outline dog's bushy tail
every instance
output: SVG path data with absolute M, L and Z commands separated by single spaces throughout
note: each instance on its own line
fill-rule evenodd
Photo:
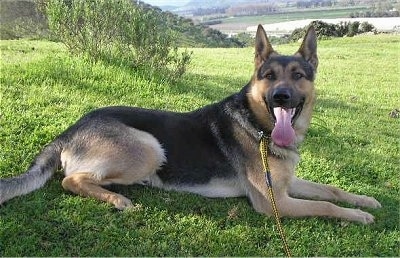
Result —
M 61 165 L 60 157 L 62 149 L 62 139 L 57 139 L 45 147 L 32 163 L 29 169 L 25 173 L 15 177 L 10 178 L 0 179 L 0 204 L 17 196 L 23 195 L 29 193 L 42 187 L 51 177 L 54 173 Z

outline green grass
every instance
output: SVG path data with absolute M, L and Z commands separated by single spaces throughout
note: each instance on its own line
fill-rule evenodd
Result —
M 374 196 L 384 205 L 380 210 L 366 209 L 376 217 L 376 224 L 364 225 L 326 218 L 282 219 L 293 255 L 298 256 L 399 256 L 399 192 L 400 120 L 389 117 L 388 113 L 395 108 L 400 108 L 399 71 L 400 36 L 379 35 L 321 41 L 319 45 L 320 65 L 317 80 L 318 102 L 315 108 L 315 118 L 302 148 L 302 158 L 297 171 L 302 177 L 315 181 L 331 184 L 356 193 Z M 256 213 L 245 198 L 210 199 L 190 194 L 170 192 L 138 186 L 128 187 L 116 187 L 117 191 L 131 198 L 137 205 L 137 210 L 120 212 L 109 205 L 89 198 L 83 198 L 66 192 L 61 188 L 62 173 L 58 173 L 41 189 L 31 194 L 13 199 L 0 207 L 0 256 L 281 256 L 283 252 L 273 219 Z M 86 112 L 100 106 L 115 105 L 129 105 L 181 111 L 188 111 L 219 100 L 241 88 L 249 79 L 253 70 L 253 49 L 194 49 L 193 62 L 183 81 L 174 86 L 156 80 L 150 81 L 128 69 L 100 64 L 90 65 L 79 59 L 68 57 L 63 47 L 54 43 L 34 41 L 0 41 L 1 54 L 0 93 L 0 177 L 11 177 L 24 172 L 41 148 Z M 280 45 L 277 50 L 284 53 L 293 53 L 299 45 Z

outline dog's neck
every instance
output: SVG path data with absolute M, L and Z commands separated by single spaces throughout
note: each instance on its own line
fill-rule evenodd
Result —
M 249 88 L 249 84 L 242 88 L 242 90 L 226 99 L 224 105 L 224 109 L 228 115 L 232 117 L 232 119 L 238 123 L 254 140 L 259 141 L 260 137 L 260 132 L 262 132 L 266 135 L 270 135 L 272 130 L 269 130 L 264 127 L 257 121 L 256 116 L 252 112 L 250 108 L 250 104 L 247 97 L 248 92 Z

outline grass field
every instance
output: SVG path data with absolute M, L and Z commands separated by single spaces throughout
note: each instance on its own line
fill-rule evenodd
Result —
M 274 13 L 266 15 L 256 16 L 245 16 L 231 17 L 220 19 L 222 23 L 221 24 L 213 25 L 210 27 L 224 31 L 228 33 L 234 31 L 246 31 L 246 28 L 250 26 L 255 26 L 259 24 L 268 24 L 291 21 L 306 19 L 320 19 L 323 17 L 324 19 L 335 18 L 349 18 L 351 13 L 362 11 L 366 11 L 366 7 L 360 7 L 356 8 L 348 8 L 326 9 L 314 10 L 316 9 L 304 10 L 288 10 L 284 13 Z
M 224 23 L 243 23 L 243 22 L 247 23 L 251 22 L 252 23 L 256 23 L 262 21 L 263 24 L 273 23 L 286 21 L 306 19 L 321 19 L 322 16 L 324 19 L 333 18 L 338 18 L 349 17 L 350 13 L 362 11 L 367 9 L 365 8 L 345 8 L 343 9 L 336 9 L 306 10 L 296 11 L 296 10 L 284 13 L 271 14 L 260 16 L 248 16 L 228 18 L 221 21 Z
M 318 102 L 315 108 L 315 117 L 305 142 L 301 147 L 302 159 L 298 167 L 298 175 L 311 180 L 331 184 L 356 193 L 375 196 L 383 206 L 380 210 L 366 209 L 376 217 L 376 224 L 366 225 L 325 218 L 282 219 L 293 255 L 298 256 L 399 256 L 400 148 L 400 120 L 389 116 L 390 111 L 400 107 L 400 66 L 400 36 L 380 35 L 338 39 L 319 42 L 320 65 L 317 78 Z M 119 192 L 132 199 L 137 205 L 135 210 L 120 212 L 109 205 L 92 199 L 79 197 L 64 191 L 61 186 L 62 173 L 58 172 L 43 188 L 31 194 L 13 199 L 0 207 L 0 256 L 282 256 L 283 252 L 273 219 L 256 213 L 245 198 L 210 199 L 190 194 L 163 191 L 139 186 L 115 188 Z M 219 100 L 241 88 L 249 79 L 253 70 L 253 49 L 194 49 L 193 62 L 183 81 L 175 85 L 148 79 L 126 68 L 100 64 L 90 65 L 79 59 L 69 57 L 62 46 L 54 43 L 34 41 L 0 41 L 1 56 L 0 95 L 0 177 L 10 177 L 24 172 L 41 148 L 87 111 L 106 105 L 130 105 L 180 111 L 188 111 Z M 293 53 L 299 45 L 282 45 L 276 49 L 284 53 Z

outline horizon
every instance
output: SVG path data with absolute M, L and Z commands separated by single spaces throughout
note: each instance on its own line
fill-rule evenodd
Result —
M 141 0 L 144 2 L 151 5 L 160 7 L 161 6 L 179 6 L 177 7 L 183 6 L 191 1 L 189 0 Z

